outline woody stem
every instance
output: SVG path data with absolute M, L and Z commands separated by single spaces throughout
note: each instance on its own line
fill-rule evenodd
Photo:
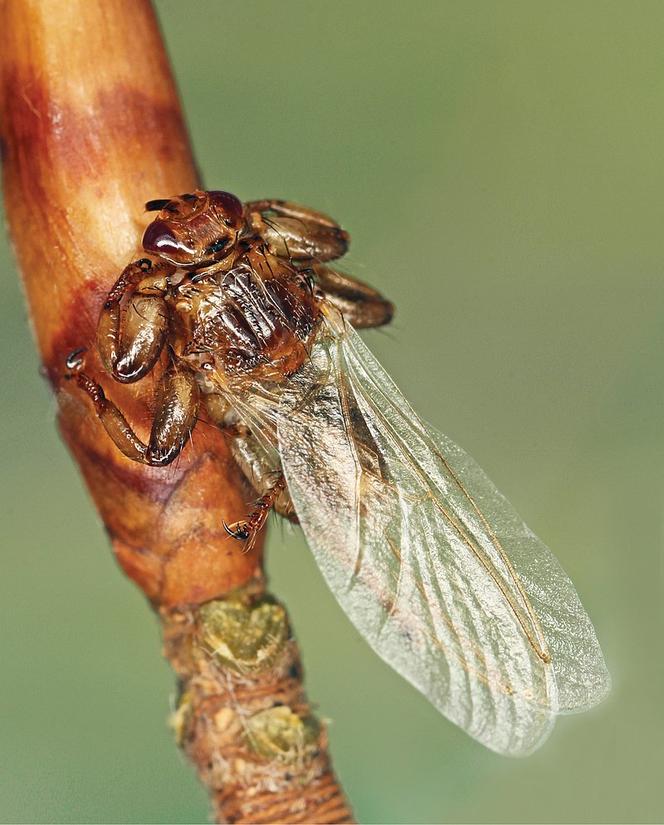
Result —
M 142 206 L 148 199 L 189 191 L 199 184 L 174 83 L 150 0 L 0 0 L 3 46 L 0 52 L 0 110 L 5 206 L 41 358 L 57 400 L 59 429 L 74 457 L 108 531 L 118 563 L 148 598 L 162 619 L 166 654 L 180 678 L 182 694 L 176 717 L 179 739 L 209 789 L 218 820 L 242 822 L 347 822 L 351 816 L 330 768 L 324 727 L 312 719 L 303 692 L 298 654 L 284 610 L 264 593 L 261 535 L 248 553 L 240 553 L 221 525 L 241 513 L 248 493 L 221 434 L 211 427 L 197 432 L 197 451 L 185 450 L 177 464 L 155 469 L 130 461 L 112 444 L 73 381 L 65 381 L 67 356 L 86 347 L 86 371 L 96 379 L 104 374 L 94 343 L 98 314 L 124 262 L 138 258 L 136 244 L 147 221 Z M 148 420 L 150 396 L 142 381 L 129 385 L 114 385 L 114 399 L 133 422 Z

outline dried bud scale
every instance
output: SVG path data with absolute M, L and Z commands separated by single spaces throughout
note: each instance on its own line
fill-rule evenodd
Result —
M 181 693 L 171 721 L 178 743 L 203 772 L 203 777 L 222 816 L 231 822 L 298 822 L 339 823 L 352 821 L 351 814 L 330 769 L 325 728 L 311 712 L 302 688 L 300 660 L 284 607 L 263 592 L 261 582 L 256 582 L 222 600 L 215 600 L 190 611 L 162 611 L 167 656 L 172 660 L 180 678 Z

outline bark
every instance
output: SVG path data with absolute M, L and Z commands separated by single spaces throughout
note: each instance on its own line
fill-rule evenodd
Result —
M 200 424 L 178 462 L 166 468 L 150 468 L 130 462 L 112 445 L 75 383 L 66 381 L 65 359 L 75 347 L 89 347 L 85 370 L 97 376 L 143 437 L 148 429 L 154 379 L 123 387 L 105 377 L 93 345 L 97 316 L 105 295 L 124 265 L 134 257 L 147 217 L 142 208 L 146 200 L 192 190 L 199 182 L 169 65 L 149 0 L 0 0 L 3 41 L 0 57 L 0 127 L 6 212 L 21 272 L 43 368 L 57 398 L 59 428 L 78 465 L 109 534 L 118 563 L 146 595 L 163 621 L 165 652 L 179 676 L 182 697 L 174 719 L 177 737 L 211 792 L 216 817 L 234 822 L 350 822 L 350 813 L 329 765 L 325 729 L 311 716 L 302 688 L 299 658 L 284 609 L 266 594 L 262 566 L 262 540 L 246 555 L 225 533 L 221 523 L 234 521 L 245 511 L 248 491 L 218 429 Z

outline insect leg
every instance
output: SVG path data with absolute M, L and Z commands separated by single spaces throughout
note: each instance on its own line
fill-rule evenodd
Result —
M 174 268 L 161 262 L 153 263 L 148 257 L 131 263 L 124 271 L 108 295 L 101 311 L 97 331 L 97 343 L 102 362 L 115 379 L 123 383 L 130 383 L 138 380 L 151 370 L 161 353 L 168 329 L 168 314 L 164 297 L 167 287 L 166 277 Z M 126 313 L 122 312 L 121 302 L 127 293 L 131 293 Z
M 249 427 L 234 415 L 228 402 L 220 395 L 208 394 L 203 396 L 204 403 L 210 418 L 222 431 L 228 440 L 232 456 L 246 479 L 258 496 L 264 496 L 272 490 L 275 478 L 281 474 L 281 466 L 270 459 L 260 441 L 251 431 Z M 287 487 L 285 485 L 274 500 L 273 505 L 275 512 L 293 522 L 297 523 L 294 507 Z
M 274 254 L 292 261 L 305 260 L 327 261 L 341 257 L 347 251 L 350 239 L 349 235 L 331 218 L 324 214 L 290 202 L 266 199 L 247 203 L 252 228 L 269 244 Z
M 198 385 L 192 371 L 174 364 L 167 370 L 162 378 L 158 394 L 158 401 L 151 429 L 150 437 L 147 444 L 140 439 L 117 406 L 106 397 L 101 385 L 83 373 L 79 373 L 76 378 L 78 384 L 90 397 L 100 420 L 110 437 L 123 454 L 134 461 L 153 466 L 163 466 L 172 462 L 180 452 L 196 421 L 199 399 Z
M 318 223 L 319 225 L 326 226 L 330 228 L 339 228 L 337 223 L 334 219 L 322 212 L 289 201 L 278 199 L 262 199 L 247 202 L 246 207 L 249 212 L 272 212 L 277 215 Z
M 247 542 L 245 549 L 246 553 L 251 549 L 259 532 L 266 520 L 277 499 L 286 488 L 285 476 L 281 472 L 278 478 L 269 491 L 258 499 L 252 511 L 246 520 L 241 520 L 229 525 L 224 522 L 223 526 L 229 536 L 243 542 Z
M 368 328 L 381 326 L 391 322 L 394 312 L 394 305 L 386 299 L 376 290 L 363 282 L 337 270 L 320 264 L 315 264 L 312 269 L 317 284 L 324 293 L 328 301 L 340 310 L 346 320 L 356 328 Z
M 259 441 L 244 424 L 239 423 L 223 429 L 230 437 L 229 443 L 230 449 L 234 459 L 245 477 L 259 496 L 264 496 L 272 490 L 275 480 L 281 473 L 281 466 L 272 462 Z M 285 485 L 274 500 L 273 509 L 280 515 L 291 521 L 297 521 L 292 501 L 288 490 Z

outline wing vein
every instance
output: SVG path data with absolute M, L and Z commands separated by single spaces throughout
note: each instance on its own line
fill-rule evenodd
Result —
M 499 573 L 477 541 L 466 530 L 462 523 L 451 515 L 431 488 L 431 485 L 422 472 L 417 461 L 390 422 L 383 414 L 376 403 L 365 393 L 361 393 L 364 400 L 389 433 L 393 444 L 413 474 L 420 482 L 427 495 L 455 530 L 469 551 L 474 554 L 494 582 L 509 605 L 534 651 L 545 664 L 550 661 L 550 656 L 542 650 L 527 623 L 513 596 L 506 587 Z M 392 409 L 396 409 L 401 417 L 401 413 L 392 403 L 388 396 L 380 392 Z M 524 593 L 523 597 L 528 607 L 528 614 L 531 619 L 532 609 L 528 600 Z M 532 628 L 541 633 L 538 623 Z M 434 445 L 432 451 L 442 457 Z M 519 592 L 523 594 L 523 589 L 519 584 Z M 443 459 L 447 469 L 450 465 Z M 462 487 L 457 479 L 457 483 L 463 491 Z M 482 520 L 486 525 L 486 521 L 482 515 Z M 508 570 L 512 570 L 511 565 L 508 565 Z M 456 481 L 456 477 L 452 472 L 452 476 Z

